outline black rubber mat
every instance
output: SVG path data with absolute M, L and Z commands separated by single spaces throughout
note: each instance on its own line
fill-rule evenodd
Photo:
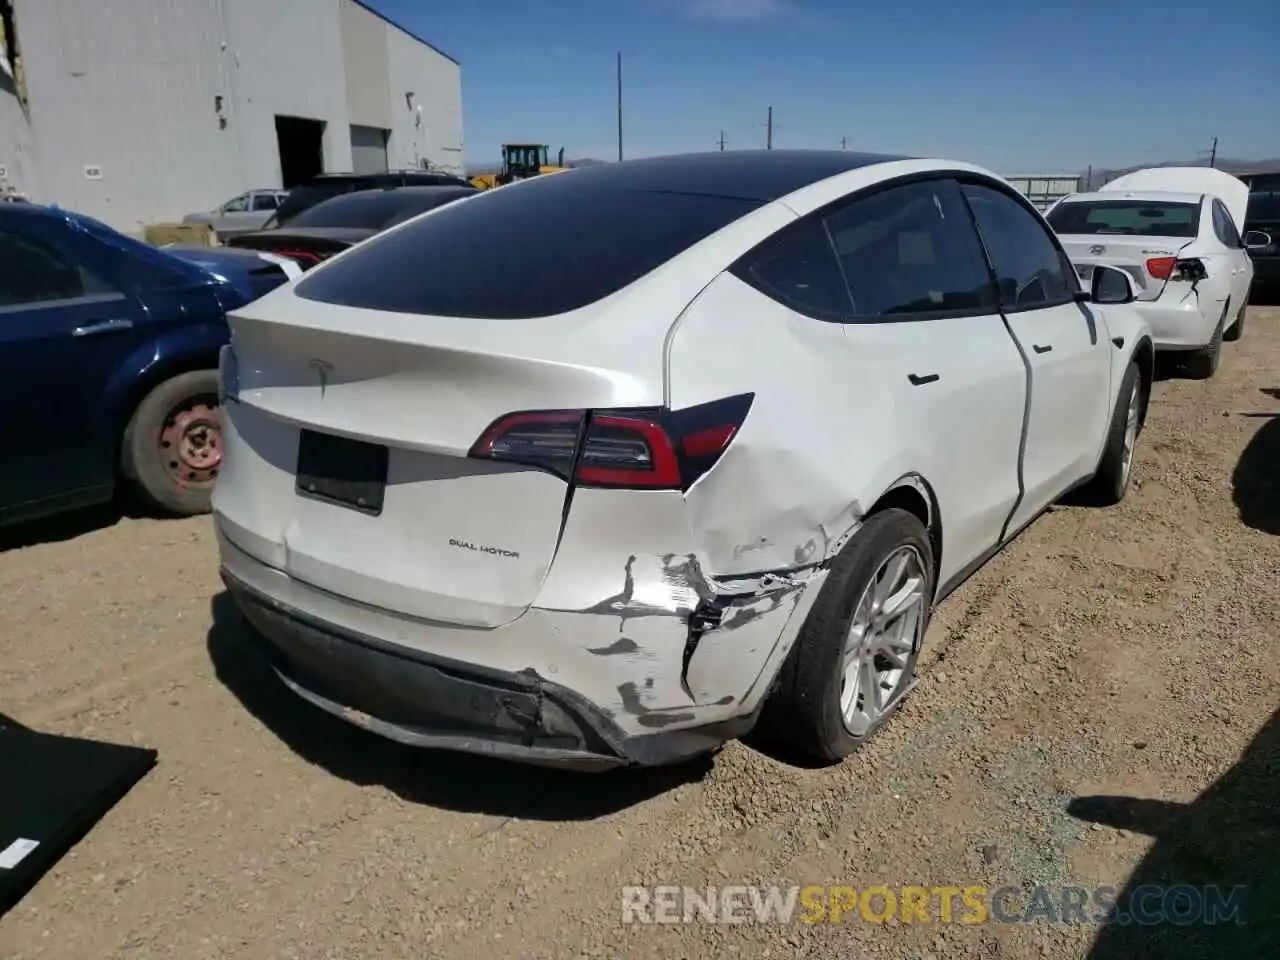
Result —
M 158 754 L 153 750 L 33 732 L 0 713 L 0 916 L 17 903 L 66 852 L 152 768 Z

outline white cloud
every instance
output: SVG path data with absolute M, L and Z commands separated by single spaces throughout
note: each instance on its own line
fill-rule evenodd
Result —
M 725 22 L 757 21 L 778 17 L 790 12 L 792 8 L 786 0 L 681 0 L 678 4 L 684 15 L 692 19 Z

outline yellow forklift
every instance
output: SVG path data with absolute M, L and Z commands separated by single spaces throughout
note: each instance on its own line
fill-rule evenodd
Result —
M 549 149 L 548 145 L 530 144 L 503 144 L 502 149 L 502 166 L 500 172 L 493 174 L 480 174 L 470 178 L 470 183 L 478 189 L 489 189 L 516 181 L 546 174 L 560 172 L 567 169 L 564 165 L 564 148 L 560 148 L 556 164 L 550 164 L 548 154 Z

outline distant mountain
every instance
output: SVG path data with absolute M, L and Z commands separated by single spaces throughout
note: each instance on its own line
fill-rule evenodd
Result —
M 1178 160 L 1139 164 L 1123 168 L 1083 170 L 1079 172 L 1083 182 L 1086 177 L 1091 178 L 1091 185 L 1094 189 L 1118 177 L 1136 170 L 1154 167 L 1207 166 L 1207 158 L 1196 160 Z M 1258 160 L 1244 160 L 1222 157 L 1215 159 L 1215 167 L 1236 175 L 1266 172 L 1280 172 L 1280 158 L 1270 158 Z

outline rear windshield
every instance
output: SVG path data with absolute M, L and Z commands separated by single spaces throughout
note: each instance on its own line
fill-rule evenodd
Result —
M 379 229 L 456 199 L 472 191 L 440 187 L 427 191 L 411 190 L 407 192 L 395 189 L 373 192 L 363 191 L 331 198 L 305 210 L 290 221 L 291 227 L 306 227 Z
M 295 218 L 303 211 L 327 199 L 359 189 L 366 189 L 373 186 L 372 182 L 353 180 L 322 181 L 293 188 L 278 209 L 273 219 L 277 223 L 282 224 Z
M 643 276 L 688 247 L 761 205 L 760 201 L 700 195 L 629 190 L 577 180 L 578 173 L 570 171 L 499 189 L 445 207 L 430 217 L 375 238 L 300 282 L 295 293 L 313 300 L 356 307 L 426 315 L 503 319 L 551 316 L 592 304 Z
M 1175 202 L 1155 202 L 1136 200 L 1065 202 L 1058 205 L 1046 216 L 1050 225 L 1059 235 L 1122 235 L 1194 238 L 1198 232 L 1200 205 L 1195 203 Z

